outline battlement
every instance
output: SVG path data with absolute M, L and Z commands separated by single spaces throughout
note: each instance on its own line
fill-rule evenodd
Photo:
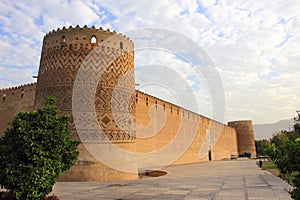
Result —
M 29 110 L 33 109 L 34 105 L 34 100 L 36 85 L 36 83 L 31 83 L 29 84 L 21 85 L 19 86 L 0 89 L 0 111 L 8 109 L 12 109 Z M 17 112 L 12 113 L 16 115 Z
M 188 119 L 196 120 L 203 124 L 207 124 L 211 127 L 217 128 L 221 128 L 232 129 L 232 128 L 222 123 L 195 112 L 179 106 L 175 104 L 171 103 L 167 101 L 143 92 L 138 90 L 136 90 L 136 104 L 138 105 L 143 104 L 143 106 L 147 107 L 151 108 L 149 107 L 155 106 L 157 109 L 157 105 L 159 105 L 163 107 L 165 111 L 171 114 L 172 115 Z
M 26 84 L 13 87 L 5 88 L 0 89 L 0 95 L 3 99 L 4 100 L 10 96 L 18 96 L 23 97 L 24 94 L 28 92 L 32 93 L 30 92 L 36 89 L 36 83 L 28 83 L 30 84 Z
M 237 120 L 239 121 L 234 121 L 228 122 L 228 125 L 232 127 L 236 127 L 247 128 L 251 128 L 252 126 L 252 121 L 250 120 Z
M 83 49 L 92 49 L 98 45 L 105 46 L 114 49 L 121 49 L 125 51 L 133 51 L 134 45 L 132 40 L 126 36 L 116 32 L 117 31 L 110 31 L 110 29 L 105 30 L 101 27 L 98 29 L 93 26 L 90 28 L 86 25 L 82 27 L 78 25 L 75 27 L 70 26 L 68 29 L 64 26 L 61 30 L 60 28 L 54 29 L 45 35 L 43 43 L 43 49 L 55 49 L 64 47 L 68 47 L 78 49 L 82 48 Z

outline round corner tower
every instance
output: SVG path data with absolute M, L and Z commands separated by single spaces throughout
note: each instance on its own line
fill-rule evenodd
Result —
M 236 130 L 238 145 L 238 151 L 239 155 L 242 154 L 247 153 L 251 153 L 251 158 L 256 158 L 256 152 L 254 136 L 254 132 L 252 122 L 251 120 L 244 120 L 240 121 L 234 121 L 228 122 L 228 125 Z
M 43 106 L 46 97 L 51 96 L 56 98 L 56 104 L 63 114 L 69 114 L 74 118 L 74 101 L 78 101 L 77 105 L 84 104 L 83 113 L 90 112 L 85 110 L 89 106 L 94 109 L 96 116 L 96 120 L 90 118 L 83 115 L 80 121 L 80 128 L 87 137 L 94 136 L 89 130 L 89 126 L 95 121 L 99 124 L 104 134 L 109 141 L 129 149 L 134 148 L 135 138 L 135 130 L 132 125 L 135 120 L 135 86 L 133 70 L 134 68 L 134 44 L 130 39 L 114 31 L 92 28 L 75 26 L 74 27 L 65 28 L 54 30 L 45 35 L 43 42 L 40 64 L 36 89 L 35 106 L 39 107 Z M 85 147 L 81 144 L 79 148 L 80 153 L 77 164 L 72 169 L 63 176 L 63 180 L 70 181 L 104 180 L 108 175 L 110 179 L 126 179 L 131 178 L 118 171 L 101 164 L 87 151 Z M 95 75 L 94 92 L 94 98 L 88 98 L 84 92 L 77 92 L 76 99 L 73 95 L 75 82 L 79 80 L 80 84 L 85 84 L 86 91 L 91 83 L 85 82 L 85 79 Z M 78 138 L 79 131 L 73 120 L 71 124 L 71 131 L 72 137 Z M 127 78 L 125 82 L 116 88 L 117 83 L 125 74 L 127 74 Z M 82 67 L 87 68 L 90 74 L 80 75 L 79 72 Z M 114 111 L 111 104 L 121 104 L 113 106 L 119 114 L 120 119 L 115 119 Z M 121 120 L 125 121 L 121 128 L 117 122 Z M 115 101 L 117 99 L 122 100 L 122 102 Z M 100 72 L 102 76 L 98 76 Z

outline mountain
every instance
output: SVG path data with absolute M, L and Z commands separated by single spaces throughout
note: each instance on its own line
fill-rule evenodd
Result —
M 273 134 L 282 130 L 292 130 L 293 128 L 294 120 L 290 119 L 286 119 L 288 120 L 282 120 L 275 123 L 259 124 L 254 124 L 253 126 L 254 130 L 255 140 L 266 139 L 268 139 L 272 137 L 272 133 Z

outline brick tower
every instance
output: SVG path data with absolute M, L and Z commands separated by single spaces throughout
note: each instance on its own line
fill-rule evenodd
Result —
M 94 133 L 90 131 L 91 124 L 98 124 L 106 137 L 109 141 L 125 149 L 133 149 L 135 144 L 135 129 L 131 127 L 135 120 L 135 111 L 134 76 L 133 72 L 134 64 L 134 44 L 130 39 L 120 34 L 108 30 L 76 26 L 74 29 L 71 25 L 69 28 L 65 28 L 54 30 L 48 33 L 44 38 L 36 89 L 35 102 L 36 107 L 41 107 L 44 103 L 46 96 L 52 96 L 56 98 L 58 107 L 63 114 L 69 114 L 74 118 L 74 102 L 78 105 L 83 105 L 80 112 L 81 116 L 80 125 L 75 127 L 74 120 L 71 124 L 71 132 L 73 138 L 78 138 L 78 134 L 85 134 L 85 137 L 94 137 Z M 79 181 L 125 179 L 136 177 L 136 174 L 122 172 L 108 167 L 100 162 L 81 144 L 79 148 L 80 153 L 78 161 L 73 167 L 62 176 L 62 180 L 71 181 Z M 83 90 L 89 90 L 89 86 L 95 89 L 94 98 L 89 98 L 85 95 L 85 91 L 77 92 L 77 96 L 73 96 L 75 80 L 80 85 L 84 85 Z M 90 112 L 90 108 L 95 110 L 96 114 L 95 119 L 85 115 Z M 126 74 L 127 79 L 120 84 L 117 82 Z M 86 82 L 92 75 L 95 82 Z M 78 73 L 83 67 L 86 71 L 83 73 Z M 114 112 L 119 114 L 114 116 Z M 97 138 L 98 142 L 102 139 Z M 120 128 L 120 120 L 122 124 Z
M 237 135 L 238 147 L 238 151 L 239 155 L 245 153 L 251 153 L 251 158 L 256 158 L 256 152 L 254 136 L 254 132 L 251 120 L 244 120 L 242 121 L 236 121 L 228 122 L 228 126 L 235 128 Z

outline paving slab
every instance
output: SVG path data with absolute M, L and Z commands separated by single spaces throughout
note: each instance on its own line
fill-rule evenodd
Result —
M 164 169 L 168 174 L 160 177 L 123 181 L 87 182 L 59 182 L 54 185 L 53 192 L 56 195 L 62 200 L 91 200 L 95 199 L 114 200 L 154 199 L 163 199 L 202 200 L 228 200 L 265 200 L 269 199 L 280 200 L 289 200 L 291 199 L 287 191 L 292 187 L 284 181 L 268 172 L 257 167 L 256 160 L 233 160 L 231 161 L 215 161 L 185 165 L 169 166 Z

